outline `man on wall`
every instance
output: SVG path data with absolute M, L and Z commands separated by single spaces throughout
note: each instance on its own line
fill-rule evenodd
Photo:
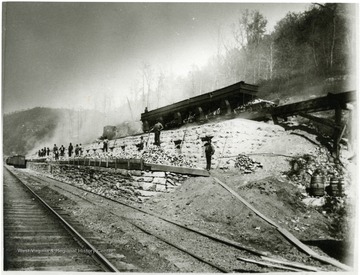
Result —
M 162 124 L 161 124 L 159 120 L 150 131 L 154 131 L 155 136 L 154 140 L 154 144 L 158 146 L 160 146 L 160 133 L 163 129 L 164 128 Z

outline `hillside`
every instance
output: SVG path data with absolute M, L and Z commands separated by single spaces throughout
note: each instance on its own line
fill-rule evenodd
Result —
M 54 133 L 61 115 L 61 111 L 47 108 L 35 108 L 30 110 L 22 111 L 6 115 L 3 118 L 3 149 L 5 155 L 16 154 L 25 154 L 32 148 L 35 143 L 46 138 L 51 138 Z
M 101 135 L 104 124 L 106 122 L 105 115 L 96 111 L 78 111 L 66 109 L 56 109 L 36 107 L 32 109 L 3 115 L 3 147 L 4 155 L 21 154 L 26 154 L 30 152 L 46 146 L 52 148 L 54 143 L 67 145 L 70 142 L 89 142 Z

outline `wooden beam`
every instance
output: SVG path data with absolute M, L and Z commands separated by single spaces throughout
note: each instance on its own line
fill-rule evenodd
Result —
M 203 176 L 207 177 L 211 175 L 210 174 L 207 170 L 194 168 L 188 168 L 184 167 L 172 166 L 156 164 L 149 163 L 145 163 L 144 162 L 145 166 L 149 166 L 152 171 L 157 171 L 172 172 L 182 174 L 194 175 L 199 176 Z
M 344 107 L 348 103 L 356 100 L 356 91 L 350 91 L 342 93 L 334 94 L 329 94 L 326 96 L 308 100 L 289 104 L 281 106 L 276 107 L 271 110 L 271 115 L 282 116 L 286 116 L 295 115 L 301 112 L 314 112 L 330 110 L 334 109 L 338 106 Z
M 292 271 L 301 272 L 304 270 L 288 267 L 282 266 L 280 265 L 272 264 L 261 261 L 239 257 L 237 257 L 237 259 L 242 261 L 256 264 L 262 266 L 271 267 L 279 269 L 287 270 Z
M 317 272 L 320 271 L 319 269 L 315 267 L 302 264 L 303 263 L 292 262 L 276 259 L 264 256 L 261 256 L 262 259 L 268 261 L 274 262 L 275 263 L 279 263 L 283 265 L 289 266 L 302 269 L 305 270 Z
M 338 128 L 339 126 L 334 123 L 336 122 L 331 122 L 333 121 L 327 119 L 321 118 L 308 114 L 301 112 L 297 114 L 308 119 L 312 120 L 316 122 L 327 126 L 333 128 Z

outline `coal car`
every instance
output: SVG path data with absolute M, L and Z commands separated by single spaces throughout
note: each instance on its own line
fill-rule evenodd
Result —
M 26 168 L 26 161 L 25 156 L 21 155 L 13 155 L 15 156 L 11 156 L 6 159 L 6 164 L 9 165 L 14 166 L 16 168 Z
M 217 111 L 223 114 L 228 114 L 232 113 L 233 109 L 245 104 L 257 98 L 258 86 L 246 83 L 242 81 L 211 92 L 206 93 L 169 105 L 149 111 L 145 108 L 145 112 L 141 114 L 141 120 L 143 124 L 143 129 L 146 133 L 153 125 L 159 121 L 167 128 L 177 127 L 185 123 L 190 116 L 195 121 L 202 121 L 209 114 Z

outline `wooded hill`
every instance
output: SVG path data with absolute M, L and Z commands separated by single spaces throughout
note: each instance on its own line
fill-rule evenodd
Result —
M 3 151 L 4 155 L 25 154 L 32 150 L 37 150 L 46 146 L 52 149 L 54 144 L 67 146 L 71 142 L 77 142 L 82 143 L 93 140 L 100 136 L 105 122 L 104 114 L 96 111 L 78 111 L 66 109 L 55 109 L 38 107 L 31 109 L 3 115 Z

